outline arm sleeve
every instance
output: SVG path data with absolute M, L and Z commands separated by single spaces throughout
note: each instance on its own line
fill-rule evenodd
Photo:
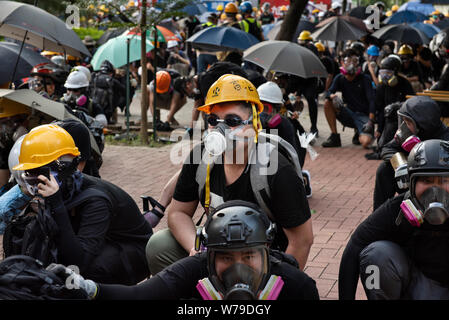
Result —
M 364 86 L 365 92 L 369 106 L 369 113 L 373 113 L 374 114 L 376 113 L 375 98 L 375 93 L 373 88 L 371 79 L 370 77 L 366 75 L 363 80 L 364 82 Z
M 329 98 L 331 94 L 333 94 L 338 91 L 340 90 L 339 85 L 339 80 L 341 77 L 341 75 L 337 75 L 333 80 L 330 87 L 327 92 L 325 98 Z

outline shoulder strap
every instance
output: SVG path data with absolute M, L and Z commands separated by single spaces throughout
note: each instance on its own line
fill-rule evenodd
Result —
M 65 204 L 65 206 L 67 210 L 68 211 L 78 206 L 84 202 L 88 199 L 92 197 L 101 197 L 105 199 L 111 204 L 111 200 L 106 193 L 102 191 L 92 187 L 85 189 L 73 199 L 69 203 Z

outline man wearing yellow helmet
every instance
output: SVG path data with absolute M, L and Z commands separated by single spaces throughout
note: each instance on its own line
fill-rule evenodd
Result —
M 411 84 L 415 92 L 419 92 L 423 91 L 424 87 L 423 81 L 422 79 L 422 75 L 417 62 L 414 58 L 414 53 L 412 47 L 404 43 L 399 49 L 397 55 L 402 59 L 402 65 L 399 73 L 406 77 Z
M 71 135 L 57 124 L 36 126 L 23 139 L 20 151 L 19 162 L 13 169 L 24 171 L 22 177 L 30 194 L 41 199 L 40 203 L 45 203 L 42 214 L 48 210 L 59 231 L 55 235 L 42 231 L 47 237 L 52 254 L 48 258 L 47 263 L 54 262 L 78 266 L 80 273 L 98 281 L 110 283 L 135 284 L 148 276 L 144 249 L 152 231 L 133 199 L 122 189 L 106 181 L 83 174 L 77 169 L 81 154 Z
M 254 191 L 256 174 L 251 174 L 258 162 L 249 162 L 260 142 L 257 138 L 261 127 L 258 114 L 264 109 L 255 86 L 245 78 L 235 75 L 225 74 L 211 85 L 207 93 L 205 104 L 198 109 L 208 114 L 209 131 L 202 144 L 196 146 L 185 161 L 179 177 L 168 213 L 168 229 L 159 231 L 150 240 L 147 246 L 147 257 L 151 273 L 156 274 L 168 265 L 184 257 L 197 253 L 195 246 L 196 227 L 192 219 L 199 202 L 203 205 L 206 215 L 224 202 L 237 199 L 259 204 L 260 193 Z M 273 172 L 260 173 L 256 176 L 267 178 L 269 189 L 269 201 L 272 207 L 271 219 L 277 221 L 278 233 L 272 246 L 294 256 L 302 270 L 305 266 L 313 237 L 309 208 L 303 183 L 290 162 L 275 149 L 270 162 L 278 168 Z

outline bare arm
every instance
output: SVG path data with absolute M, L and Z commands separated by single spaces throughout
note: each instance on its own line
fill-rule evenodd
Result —
M 166 207 L 171 203 L 172 199 L 175 189 L 177 181 L 181 171 L 181 169 L 177 171 L 167 183 L 164 187 L 162 191 L 159 199 L 159 203 L 165 207 Z
M 171 232 L 180 245 L 190 254 L 194 248 L 195 239 L 196 235 L 196 230 L 195 225 L 192 218 L 198 205 L 198 200 L 193 201 L 189 202 L 181 202 L 173 199 L 170 207 L 168 213 L 168 226 Z
M 313 243 L 312 219 L 310 219 L 298 227 L 290 228 L 285 228 L 283 229 L 288 239 L 288 246 L 285 253 L 292 255 L 299 262 L 300 270 L 304 270 L 305 265 L 306 265 L 310 249 Z

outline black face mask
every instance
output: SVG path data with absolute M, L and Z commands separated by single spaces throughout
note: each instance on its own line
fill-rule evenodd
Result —
M 424 191 L 421 197 L 420 203 L 422 207 L 424 214 L 424 219 L 428 221 L 431 225 L 441 225 L 446 221 L 449 216 L 448 212 L 449 204 L 449 193 L 445 189 L 435 186 L 433 186 Z
M 407 124 L 403 121 L 402 121 L 394 137 L 394 138 L 398 144 L 402 145 L 406 140 L 409 137 L 415 134 L 408 128 Z
M 226 291 L 225 294 L 225 300 L 256 300 L 256 292 L 257 288 L 254 288 L 255 282 L 258 277 L 254 269 L 244 264 L 236 263 L 227 269 L 222 275 L 223 281 L 223 285 Z

